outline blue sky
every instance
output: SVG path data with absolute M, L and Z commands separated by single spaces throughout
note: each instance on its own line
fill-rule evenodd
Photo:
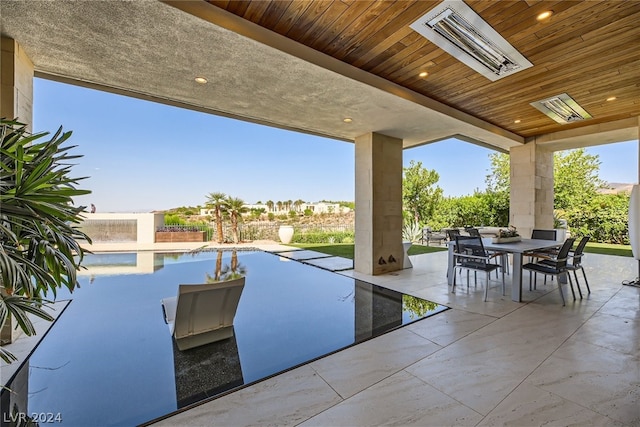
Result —
M 80 205 L 95 204 L 99 212 L 143 212 L 204 204 L 208 192 L 222 192 L 250 203 L 269 200 L 280 201 L 301 199 L 310 202 L 322 200 L 354 200 L 354 144 L 282 130 L 45 80 L 34 79 L 34 131 L 55 131 L 59 126 L 74 132 L 69 143 L 78 146 L 73 152 L 84 156 L 73 169 L 73 176 L 89 176 L 79 187 L 91 190 L 92 194 L 75 200 Z M 485 176 L 490 172 L 489 155 L 491 150 L 456 140 L 448 140 L 404 151 L 404 164 L 408 165 L 410 160 L 421 161 L 424 167 L 436 170 L 440 175 L 439 185 L 447 196 L 471 195 L 475 189 L 485 189 Z M 635 183 L 638 179 L 638 142 L 631 141 L 589 148 L 590 153 L 599 155 L 601 163 L 600 177 L 609 182 Z

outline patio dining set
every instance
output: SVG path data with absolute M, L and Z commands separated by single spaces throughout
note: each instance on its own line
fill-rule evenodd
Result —
M 456 229 L 447 229 L 448 261 L 447 277 L 451 292 L 455 293 L 457 282 L 456 275 L 461 274 L 463 270 L 467 270 L 467 287 L 470 283 L 470 272 L 474 271 L 474 281 L 477 285 L 477 273 L 484 273 L 485 279 L 484 300 L 487 301 L 491 273 L 495 272 L 497 278 L 502 274 L 502 295 L 505 295 L 505 274 L 512 274 L 511 300 L 518 302 L 522 301 L 523 270 L 529 271 L 529 291 L 536 289 L 537 274 L 544 275 L 545 285 L 548 277 L 556 278 L 563 304 L 566 304 L 562 286 L 568 282 L 574 301 L 576 297 L 572 279 L 569 273 L 573 272 L 579 296 L 583 298 L 582 290 L 578 278 L 577 271 L 581 269 L 588 294 L 590 289 L 582 263 L 584 249 L 590 237 L 586 236 L 579 240 L 575 249 L 576 238 L 568 238 L 563 241 L 556 240 L 556 230 L 534 229 L 530 239 L 519 238 L 505 239 L 483 236 L 478 229 L 468 228 L 464 234 Z M 513 268 L 509 271 L 509 259 L 511 255 Z

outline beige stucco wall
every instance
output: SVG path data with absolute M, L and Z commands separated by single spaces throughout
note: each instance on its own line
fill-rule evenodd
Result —
M 17 42 L 12 39 L 2 37 L 1 41 L 0 62 L 0 117 L 11 119 L 17 118 L 20 122 L 26 124 L 29 131 L 32 131 L 33 113 L 33 86 L 34 68 L 33 64 L 24 51 Z
M 554 180 L 553 175 L 553 152 L 537 146 L 535 141 L 522 146 L 511 148 L 510 153 L 510 224 L 515 226 L 523 237 L 530 237 L 533 228 L 553 229 Z
M 23 50 L 14 40 L 2 36 L 0 46 L 0 117 L 10 119 L 18 118 L 23 123 L 27 125 L 27 130 L 31 131 L 33 118 L 33 86 L 34 66 Z M 0 332 L 0 341 L 8 343 L 15 341 L 22 333 L 21 329 L 16 327 L 16 321 L 10 317 Z
M 361 273 L 374 275 L 402 269 L 404 256 L 402 242 L 402 140 L 377 133 L 369 133 L 355 139 L 355 248 L 354 269 Z

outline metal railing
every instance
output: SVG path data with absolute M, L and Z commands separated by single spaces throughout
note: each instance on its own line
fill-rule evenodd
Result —
M 283 224 L 275 222 L 266 222 L 262 223 L 242 223 L 238 225 L 238 230 L 240 241 L 272 240 L 275 241 L 279 240 L 278 232 L 279 228 Z M 312 233 L 354 233 L 355 227 L 351 224 L 331 225 L 293 224 L 295 230 L 294 241 L 296 236 L 301 236 L 308 235 Z M 168 231 L 207 231 L 207 241 L 217 241 L 217 230 L 214 222 L 210 224 L 187 225 L 181 224 L 166 224 L 157 231 Z M 223 223 L 223 235 L 226 243 L 232 241 L 232 231 L 231 226 L 227 223 Z M 328 241 L 332 236 L 328 236 Z

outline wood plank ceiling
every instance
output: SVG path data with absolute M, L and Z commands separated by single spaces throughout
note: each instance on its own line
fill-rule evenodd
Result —
M 317 1 L 252 0 L 245 1 L 207 0 L 213 5 L 340 60 L 525 137 L 632 117 L 640 116 L 640 1 L 608 1 L 466 0 L 466 3 L 532 63 L 533 67 L 493 82 L 474 71 L 411 29 L 409 25 L 441 2 L 420 0 L 390 1 L 321 0 Z M 594 118 L 580 122 L 560 125 L 530 105 L 529 103 L 567 92 Z M 554 15 L 543 21 L 537 21 L 536 16 L 545 10 L 552 10 Z M 427 77 L 418 77 L 421 71 L 429 72 Z

